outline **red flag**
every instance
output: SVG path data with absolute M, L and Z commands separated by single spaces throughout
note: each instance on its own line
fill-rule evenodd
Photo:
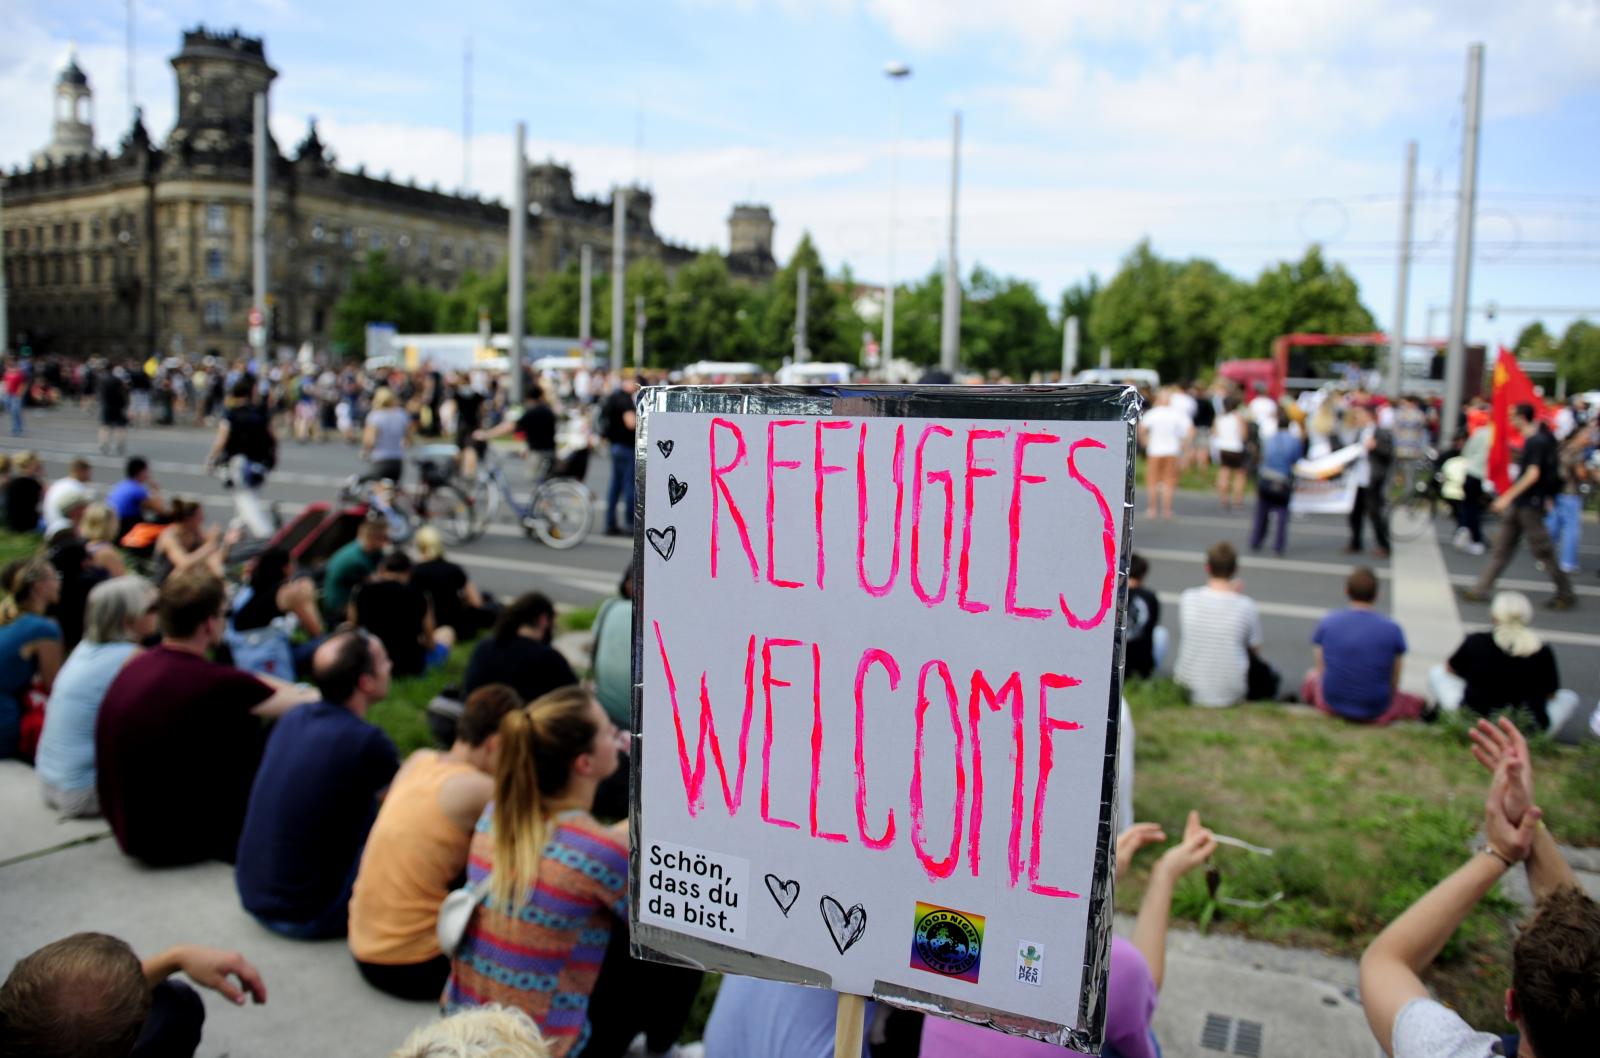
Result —
M 1491 427 L 1493 431 L 1487 461 L 1487 472 L 1497 492 L 1505 492 L 1512 484 L 1510 473 L 1510 451 L 1513 428 L 1511 424 L 1511 411 L 1517 404 L 1531 404 L 1537 409 L 1543 406 L 1533 386 L 1511 351 L 1501 346 L 1495 365 L 1493 376 Z

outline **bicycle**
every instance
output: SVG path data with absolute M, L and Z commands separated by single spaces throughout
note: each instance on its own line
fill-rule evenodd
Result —
M 500 459 L 491 451 L 480 462 L 470 501 L 475 518 L 475 534 L 480 535 L 497 516 L 502 504 L 511 511 L 527 536 L 538 539 L 547 546 L 559 550 L 569 549 L 581 543 L 591 531 L 594 517 L 592 494 L 582 483 L 571 478 L 546 475 L 535 487 L 526 505 L 516 500 Z
M 383 516 L 388 524 L 390 541 L 397 544 L 407 544 L 421 524 L 436 524 L 452 544 L 466 544 L 481 535 L 480 520 L 474 510 L 474 499 L 450 480 L 456 452 L 455 445 L 432 445 L 417 449 L 410 455 L 417 468 L 420 484 L 411 493 L 390 479 L 364 479 L 358 475 L 351 477 L 339 494 L 346 502 L 363 503 Z

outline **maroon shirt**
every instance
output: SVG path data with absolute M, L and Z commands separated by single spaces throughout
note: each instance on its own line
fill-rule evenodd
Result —
M 249 711 L 273 695 L 273 689 L 250 674 L 162 644 L 131 660 L 111 683 L 99 713 L 96 730 L 97 783 L 101 808 L 123 852 L 154 866 L 177 865 L 212 859 L 233 862 L 249 795 L 265 740 L 265 723 Z

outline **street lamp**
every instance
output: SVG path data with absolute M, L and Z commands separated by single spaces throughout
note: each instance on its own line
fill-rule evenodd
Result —
M 891 120 L 890 145 L 890 190 L 887 253 L 887 270 L 883 322 L 882 361 L 886 365 L 894 356 L 894 304 L 895 294 L 894 259 L 897 183 L 900 93 L 894 86 L 911 74 L 911 68 L 902 62 L 892 61 L 885 65 L 884 72 L 891 82 L 890 100 Z

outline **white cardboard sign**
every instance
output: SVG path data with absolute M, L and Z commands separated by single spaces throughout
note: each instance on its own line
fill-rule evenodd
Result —
M 637 556 L 632 924 L 636 951 L 736 973 L 810 983 L 982 1021 L 1098 1051 L 1109 941 L 1112 820 L 1131 454 L 1131 398 L 1110 387 L 999 390 L 709 387 L 649 390 L 642 399 L 638 447 L 641 527 Z

